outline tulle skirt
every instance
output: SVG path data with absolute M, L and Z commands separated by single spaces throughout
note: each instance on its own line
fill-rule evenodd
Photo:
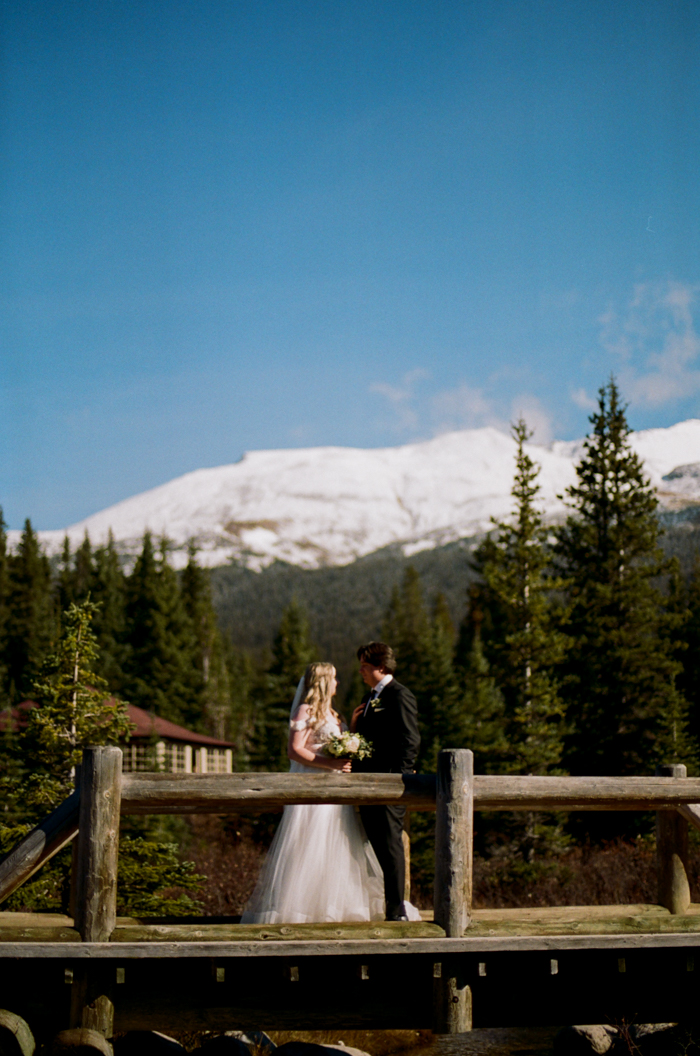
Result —
M 335 804 L 325 805 L 292 805 L 284 808 L 282 820 L 270 846 L 258 883 L 242 917 L 242 923 L 303 923 L 384 920 L 384 887 L 382 870 L 353 807 Z M 295 764 L 294 770 L 312 769 Z

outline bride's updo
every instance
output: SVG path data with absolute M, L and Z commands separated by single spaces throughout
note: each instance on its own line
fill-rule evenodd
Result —
M 316 729 L 332 718 L 338 720 L 338 715 L 332 707 L 332 684 L 336 674 L 336 668 L 329 662 L 314 662 L 307 666 L 304 677 L 304 690 L 302 701 L 308 708 L 307 720 L 312 728 Z

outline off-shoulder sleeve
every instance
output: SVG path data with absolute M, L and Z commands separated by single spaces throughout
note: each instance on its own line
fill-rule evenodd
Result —
M 304 715 L 305 708 L 302 703 L 295 711 L 290 718 L 289 728 L 293 731 L 298 732 L 308 728 L 310 724 L 308 720 Z

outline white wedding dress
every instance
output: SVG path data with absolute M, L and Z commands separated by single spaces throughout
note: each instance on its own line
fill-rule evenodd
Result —
M 303 923 L 383 920 L 385 903 L 382 870 L 353 807 L 339 804 L 293 805 L 284 807 L 282 820 L 271 844 L 257 885 L 241 919 L 241 923 Z M 337 721 L 331 721 L 310 732 L 306 747 L 318 754 L 331 737 L 342 731 Z M 291 773 L 320 773 L 319 769 L 291 761 Z M 308 722 L 294 722 L 295 711 L 289 724 L 293 730 L 308 728 Z

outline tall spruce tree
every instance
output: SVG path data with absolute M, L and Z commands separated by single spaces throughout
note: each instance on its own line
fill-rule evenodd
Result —
M 71 605 L 64 615 L 56 651 L 45 658 L 32 694 L 37 706 L 29 710 L 27 728 L 19 734 L 20 750 L 15 756 L 31 759 L 31 768 L 18 768 L 0 773 L 0 787 L 6 808 L 0 815 L 0 853 L 8 850 L 72 790 L 74 769 L 87 745 L 123 742 L 132 730 L 123 703 L 111 696 L 98 673 L 98 644 L 91 625 L 97 607 L 89 601 Z M 122 915 L 174 914 L 179 915 L 196 913 L 201 907 L 189 894 L 173 894 L 173 889 L 198 889 L 204 878 L 196 874 L 192 863 L 179 861 L 176 846 L 122 833 L 119 850 L 118 909 Z M 65 849 L 44 866 L 38 875 L 16 891 L 2 908 L 66 911 L 70 885 L 70 849 Z
M 457 747 L 467 747 L 473 751 L 475 772 L 486 774 L 503 773 L 507 768 L 509 745 L 506 735 L 505 710 L 503 695 L 497 686 L 484 654 L 478 624 L 473 631 L 471 645 L 460 670 L 462 689 L 460 704 L 462 735 L 462 743 Z
M 558 533 L 557 550 L 568 585 L 570 608 L 566 629 L 571 645 L 566 671 L 571 731 L 564 756 L 571 772 L 579 774 L 649 774 L 658 762 L 691 761 L 694 753 L 686 731 L 687 705 L 675 684 L 681 666 L 674 657 L 671 626 L 678 617 L 667 610 L 658 579 L 671 571 L 658 544 L 657 499 L 637 455 L 631 450 L 626 413 L 613 378 L 599 391 L 597 411 L 590 417 L 591 427 L 577 471 L 578 482 L 566 491 L 572 512 Z
M 566 639 L 559 630 L 554 593 L 561 584 L 551 576 L 548 536 L 538 504 L 539 468 L 524 448 L 530 435 L 523 419 L 512 426 L 517 448 L 513 489 L 514 509 L 511 519 L 496 524 L 496 535 L 485 540 L 476 553 L 476 563 L 484 579 L 480 589 L 474 592 L 472 674 L 486 699 L 486 719 L 479 731 L 485 736 L 489 770 L 525 774 L 557 773 L 563 752 L 564 705 L 559 692 L 558 673 L 565 654 Z M 479 836 L 483 849 L 496 845 L 508 846 L 511 863 L 526 862 L 529 869 L 546 868 L 544 859 L 564 846 L 562 818 L 529 812 L 481 824 Z M 489 667 L 482 651 L 479 628 L 487 623 L 494 685 L 487 682 Z M 498 736 L 497 701 L 493 694 L 496 685 L 502 694 L 502 735 Z
M 29 711 L 24 744 L 33 761 L 31 780 L 35 789 L 34 798 L 41 794 L 44 804 L 54 807 L 70 791 L 76 766 L 80 761 L 83 748 L 94 743 L 117 743 L 130 735 L 132 729 L 123 704 L 108 695 L 107 685 L 94 669 L 99 650 L 91 625 L 97 607 L 87 599 L 78 605 L 72 603 L 64 615 L 62 631 L 55 652 L 48 655 L 42 664 L 40 674 L 33 686 L 33 699 L 36 706 Z
M 317 650 L 311 639 L 307 612 L 294 597 L 284 612 L 273 644 L 272 661 L 264 677 L 262 686 L 258 694 L 253 737 L 252 754 L 256 767 L 268 770 L 288 769 L 286 750 L 288 737 L 290 709 L 298 683 L 308 664 L 317 658 Z
M 211 584 L 209 571 L 198 564 L 196 557 L 196 546 L 192 542 L 188 549 L 188 562 L 181 576 L 181 589 L 184 606 L 193 630 L 195 641 L 195 656 L 201 687 L 200 705 L 206 727 L 210 733 L 221 739 L 226 739 L 231 718 L 231 681 L 226 659 L 226 651 L 220 634 L 212 601 Z
M 182 599 L 177 575 L 168 562 L 165 541 L 156 554 L 150 533 L 145 532 L 141 553 L 127 582 L 126 616 L 128 653 L 125 662 L 125 692 L 130 702 L 172 721 L 197 729 L 203 725 L 201 709 L 201 676 L 197 667 L 195 634 Z
M 564 705 L 558 691 L 557 672 L 564 659 L 566 640 L 558 629 L 552 593 L 560 585 L 548 573 L 551 557 L 547 544 L 548 533 L 537 505 L 539 468 L 524 449 L 529 435 L 525 422 L 520 419 L 512 429 L 517 444 L 516 471 L 512 493 L 515 503 L 512 520 L 496 524 L 497 536 L 482 543 L 478 557 L 489 599 L 496 614 L 490 624 L 503 627 L 503 638 L 491 642 L 492 672 L 504 697 L 508 739 L 510 747 L 508 769 L 512 772 L 527 774 L 545 774 L 558 768 L 562 758 Z
M 421 746 L 417 765 L 423 771 L 435 771 L 439 749 L 449 747 L 466 747 L 459 685 L 453 663 L 455 632 L 445 598 L 439 594 L 435 599 L 432 612 L 426 607 L 420 575 L 414 566 L 407 566 L 401 584 L 394 589 L 383 623 L 382 636 L 394 649 L 397 659 L 397 678 L 413 692 L 417 699 Z
M 4 647 L 4 655 L 0 659 L 6 668 L 10 692 L 16 702 L 29 695 L 43 659 L 55 638 L 58 624 L 54 602 L 50 565 L 29 520 L 27 520 L 16 552 L 7 557 L 7 616 Z
M 2 507 L 0 507 L 0 713 L 9 706 L 10 698 L 10 691 L 7 666 L 6 665 L 6 637 L 8 629 L 9 609 L 9 585 L 7 539 L 7 528 L 3 513 Z
M 671 610 L 679 617 L 680 627 L 674 635 L 673 644 L 682 646 L 677 651 L 677 658 L 682 667 L 677 682 L 678 688 L 688 704 L 688 732 L 695 745 L 700 744 L 700 555 L 696 554 L 694 565 L 688 583 L 683 585 L 678 581 L 681 577 L 676 577 L 676 590 L 672 596 Z
M 116 693 L 123 692 L 125 679 L 124 668 L 128 652 L 126 641 L 126 578 L 110 531 L 106 545 L 97 548 L 94 553 L 90 595 L 97 607 L 94 619 L 94 631 L 99 647 L 98 671 Z

